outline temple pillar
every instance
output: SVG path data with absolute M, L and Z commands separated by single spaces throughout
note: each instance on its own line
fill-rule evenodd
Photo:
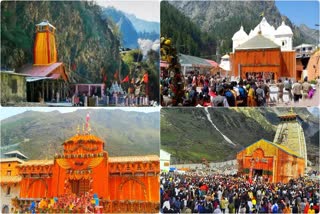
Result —
M 46 81 L 46 101 L 48 101 L 49 97 L 49 83 L 47 79 Z
M 78 92 L 79 94 L 78 89 L 78 85 L 76 83 L 75 87 L 76 86 L 75 92 L 76 96 L 78 96 Z
M 65 100 L 66 96 L 66 83 L 65 82 L 62 83 L 63 85 L 62 84 L 63 88 L 63 97 Z
M 101 97 L 104 97 L 104 90 L 103 83 L 100 88 L 101 92 Z
M 41 89 L 42 93 L 41 98 L 44 102 L 45 97 L 44 99 L 44 81 L 46 80 L 42 80 L 42 84 Z
M 51 86 L 52 93 L 51 96 L 51 102 L 54 98 L 55 92 L 54 86 L 55 88 L 54 81 L 52 81 Z
M 84 99 L 84 105 L 85 107 L 88 106 L 88 96 L 85 96 Z
M 34 82 L 31 82 L 31 102 L 34 102 Z

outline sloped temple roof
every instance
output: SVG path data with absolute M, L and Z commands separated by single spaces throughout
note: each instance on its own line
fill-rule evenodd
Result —
M 236 48 L 234 49 L 238 50 L 242 50 L 259 49 L 274 49 L 279 48 L 280 50 L 280 46 L 275 43 L 269 39 L 265 37 L 260 34 L 259 34 L 245 42 Z
M 278 148 L 288 154 L 291 155 L 295 156 L 299 158 L 304 158 L 302 157 L 296 152 L 285 146 L 275 143 L 272 142 L 264 139 L 261 139 L 259 140 L 254 143 L 250 145 L 238 152 L 239 153 L 245 150 L 253 145 L 262 141 L 267 143 Z
M 18 73 L 20 73 L 28 75 L 34 77 L 47 77 L 53 79 L 57 79 L 61 78 L 65 80 L 66 81 L 68 81 L 68 78 L 65 72 L 64 65 L 63 63 L 59 62 L 48 65 L 39 65 L 35 66 L 30 64 L 23 67 L 18 70 Z

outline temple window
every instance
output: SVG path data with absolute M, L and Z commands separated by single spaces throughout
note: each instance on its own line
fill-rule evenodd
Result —
M 10 176 L 11 174 L 11 170 L 7 170 L 7 176 Z
M 12 93 L 15 93 L 13 94 L 17 93 L 17 81 L 18 80 L 14 79 L 11 81 L 11 85 Z
M 7 195 L 10 195 L 11 189 L 11 187 L 9 185 L 7 188 Z

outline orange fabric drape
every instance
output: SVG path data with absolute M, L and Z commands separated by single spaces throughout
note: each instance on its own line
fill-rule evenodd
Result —
M 38 32 L 36 37 L 35 48 L 34 64 L 38 65 L 49 64 L 48 59 L 48 55 L 47 38 L 46 32 Z

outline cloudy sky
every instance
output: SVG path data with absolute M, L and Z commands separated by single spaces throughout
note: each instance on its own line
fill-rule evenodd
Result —
M 160 22 L 160 1 L 158 0 L 150 0 L 146 1 L 136 0 L 111 0 L 113 1 L 107 0 L 98 0 L 95 2 L 100 5 L 105 7 L 112 6 L 116 8 L 117 9 L 130 14 L 134 14 L 137 17 L 144 20 Z

